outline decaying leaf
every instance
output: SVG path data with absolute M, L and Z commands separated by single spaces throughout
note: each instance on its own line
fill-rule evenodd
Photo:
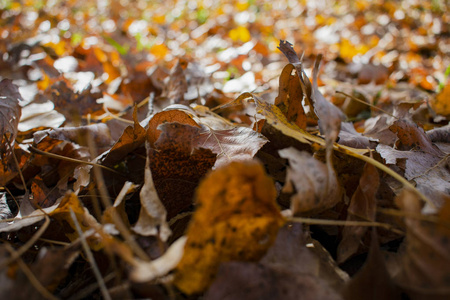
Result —
M 442 90 L 431 103 L 432 107 L 435 111 L 438 114 L 448 116 L 450 115 L 450 107 L 449 103 L 450 93 L 450 82 L 448 82 Z
M 131 275 L 131 279 L 136 282 L 148 282 L 157 278 L 165 275 L 176 267 L 180 261 L 183 255 L 186 241 L 186 237 L 184 236 L 175 241 L 167 250 L 162 256 L 150 262 L 140 262 L 139 264 L 135 265 Z
M 349 221 L 375 221 L 376 209 L 376 200 L 375 196 L 379 186 L 379 175 L 377 170 L 372 164 L 366 164 L 364 168 L 363 173 L 359 181 L 359 184 L 350 201 L 347 219 Z M 337 249 L 338 262 L 341 263 L 348 259 L 351 255 L 355 254 L 360 246 L 362 237 L 364 236 L 367 230 L 367 227 L 357 226 L 346 226 L 343 230 L 343 237 Z
M 276 192 L 273 182 L 265 173 L 261 165 L 255 162 L 233 162 L 210 173 L 200 185 L 197 191 L 197 209 L 188 230 L 188 236 L 183 257 L 178 266 L 174 283 L 182 291 L 187 294 L 199 293 L 205 290 L 211 283 L 221 263 L 234 260 L 243 261 L 255 261 L 261 258 L 274 241 L 279 227 L 283 224 L 283 220 L 275 202 Z
M 287 174 L 286 183 L 282 191 L 289 194 L 294 193 L 291 197 L 291 209 L 294 214 L 301 214 L 319 212 L 332 207 L 342 200 L 343 193 L 336 176 L 334 170 L 330 173 L 326 165 L 316 159 L 306 152 L 301 152 L 292 147 L 278 151 L 281 157 L 289 160 L 289 166 Z
M 199 136 L 200 128 L 174 122 L 176 123 L 163 123 L 158 128 L 161 132 L 158 139 L 149 151 L 150 165 L 154 183 L 159 196 L 167 211 L 167 217 L 170 219 L 179 213 L 185 211 L 192 203 L 195 188 L 198 186 L 199 181 L 214 164 L 217 156 L 211 150 L 203 148 L 199 148 L 195 140 Z

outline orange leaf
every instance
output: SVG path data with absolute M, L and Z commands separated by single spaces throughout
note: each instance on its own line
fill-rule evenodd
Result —
M 201 183 L 197 191 L 197 202 L 198 206 L 188 230 L 188 236 L 183 257 L 177 268 L 175 280 L 175 285 L 185 293 L 190 294 L 202 292 L 210 285 L 221 263 L 228 261 L 257 261 L 262 257 L 274 241 L 279 228 L 284 222 L 275 201 L 276 191 L 271 178 L 266 175 L 262 166 L 252 161 L 246 162 L 235 162 L 214 171 Z

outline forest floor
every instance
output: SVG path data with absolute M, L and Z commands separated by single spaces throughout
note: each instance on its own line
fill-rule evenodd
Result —
M 447 0 L 421 1 L 290 1 L 228 0 L 152 1 L 108 0 L 86 1 L 4 1 L 0 5 L 0 299 L 364 299 L 450 299 L 450 16 Z

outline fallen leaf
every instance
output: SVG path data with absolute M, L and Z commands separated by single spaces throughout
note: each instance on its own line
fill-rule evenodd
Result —
M 444 205 L 437 214 L 437 220 L 433 222 L 422 220 L 407 216 L 409 215 L 420 215 L 421 211 L 421 203 L 416 194 L 408 190 L 404 190 L 396 199 L 396 204 L 407 214 L 405 221 L 407 230 L 405 242 L 405 250 L 401 259 L 401 270 L 394 278 L 399 285 L 405 289 L 410 299 L 448 299 L 450 296 L 449 284 L 450 268 L 450 245 L 448 242 L 450 238 L 450 229 L 448 221 L 450 218 L 450 203 L 448 195 Z
M 167 250 L 162 256 L 150 262 L 141 262 L 133 267 L 131 275 L 131 279 L 135 282 L 148 282 L 157 278 L 165 275 L 176 267 L 180 261 L 183 255 L 186 241 L 187 238 L 184 236 L 175 241 Z
M 376 147 L 376 139 L 371 138 L 364 136 L 356 131 L 352 123 L 348 122 L 341 122 L 341 130 L 339 133 L 339 137 L 338 144 L 343 145 L 350 147 L 360 149 L 372 149 Z
M 6 167 L 5 161 L 7 158 L 7 154 L 10 153 L 13 148 L 13 143 L 17 135 L 19 121 L 21 116 L 21 109 L 19 102 L 23 100 L 17 86 L 13 84 L 11 80 L 7 79 L 3 79 L 0 83 L 0 130 L 1 140 L 0 151 L 3 167 Z
M 193 119 L 189 114 L 183 111 L 176 109 L 172 109 L 170 110 L 166 110 L 158 113 L 153 116 L 150 120 L 147 127 L 147 139 L 153 148 L 154 144 L 158 139 L 161 133 L 161 132 L 157 127 L 162 124 L 167 123 L 177 122 L 183 124 L 200 127 Z
M 378 242 L 378 238 L 375 229 L 372 229 L 372 237 L 370 249 L 368 257 L 364 265 L 352 279 L 348 283 L 344 288 L 343 295 L 346 300 L 373 299 L 377 299 L 398 300 L 403 299 L 401 291 L 392 281 L 385 264 Z
M 342 299 L 338 293 L 328 286 L 326 282 L 318 277 L 318 262 L 312 254 L 306 247 L 300 223 L 295 225 L 280 229 L 275 243 L 259 263 L 243 262 L 225 262 L 220 266 L 217 277 L 205 295 L 205 299 L 218 299 L 222 300 L 229 299 L 299 299 L 299 294 L 302 299 Z
M 305 113 L 302 104 L 302 100 L 307 97 L 304 93 L 301 85 L 299 80 L 297 76 L 291 74 L 294 67 L 292 64 L 288 64 L 283 70 L 280 76 L 279 83 L 279 93 L 275 101 L 275 105 L 279 107 L 286 117 L 289 122 L 293 122 L 295 124 L 300 128 L 305 130 L 307 121 Z
M 450 106 L 448 100 L 450 97 L 450 82 L 444 86 L 444 87 L 436 96 L 434 100 L 430 103 L 435 112 L 440 115 L 449 116 L 450 114 Z
M 57 81 L 52 87 L 52 101 L 54 102 L 56 110 L 64 115 L 67 122 L 74 123 L 81 123 L 80 117 L 87 114 L 93 114 L 99 112 L 103 112 L 102 105 L 96 102 L 97 99 L 102 98 L 102 93 L 98 92 L 91 92 L 90 89 L 85 89 L 80 92 L 75 92 L 69 87 L 67 85 L 65 81 Z
M 432 155 L 440 157 L 444 155 L 440 149 L 433 145 L 428 137 L 425 133 L 423 129 L 411 121 L 406 119 L 399 119 L 392 124 L 389 128 L 392 132 L 397 134 L 398 141 L 397 142 L 397 148 L 403 150 L 409 150 L 417 147 L 423 151 Z
M 198 143 L 198 147 L 206 148 L 217 154 L 216 164 L 213 166 L 218 167 L 227 164 L 233 161 L 242 160 L 251 160 L 257 152 L 267 141 L 267 139 L 259 133 L 247 127 L 235 127 L 231 129 L 221 130 L 216 130 L 209 127 L 204 127 L 203 129 L 195 139 L 195 142 Z
M 233 162 L 210 173 L 202 182 L 197 190 L 196 200 L 197 208 L 187 232 L 188 237 L 183 257 L 177 267 L 174 284 L 182 291 L 187 294 L 193 294 L 202 292 L 210 285 L 221 263 L 234 260 L 243 261 L 255 261 L 261 258 L 274 241 L 279 227 L 284 223 L 275 201 L 276 191 L 273 182 L 265 173 L 261 165 L 255 162 Z
M 172 69 L 169 76 L 169 81 L 167 89 L 168 89 L 167 93 L 167 97 L 169 98 L 171 104 L 187 104 L 184 99 L 184 95 L 188 90 L 188 86 L 184 72 L 187 66 L 188 62 L 183 59 L 179 59 L 176 64 Z
M 134 225 L 133 230 L 138 233 L 145 236 L 152 235 L 160 237 L 162 241 L 166 241 L 170 235 L 171 231 L 166 221 L 167 212 L 159 197 L 155 187 L 154 181 L 150 165 L 150 161 L 151 157 L 148 152 L 150 148 L 149 144 L 147 144 L 147 156 L 145 170 L 145 181 L 140 193 L 140 197 L 141 209 L 137 223 Z
M 375 221 L 377 201 L 376 197 L 375 197 L 380 183 L 378 171 L 373 165 L 366 163 L 357 188 L 352 197 L 348 209 L 347 221 Z M 338 263 L 342 263 L 355 254 L 362 243 L 362 239 L 368 228 L 361 226 L 347 226 L 343 228 L 342 239 L 339 244 L 337 251 L 337 259 Z
M 294 215 L 316 213 L 331 208 L 341 201 L 343 196 L 343 192 L 335 173 L 334 170 L 330 173 L 326 165 L 313 157 L 305 151 L 301 152 L 292 147 L 278 151 L 282 158 L 288 159 L 289 163 L 285 185 L 282 191 L 285 193 L 292 194 L 291 199 L 291 209 Z
M 151 172 L 152 172 L 155 186 L 159 196 L 167 211 L 167 217 L 170 219 L 179 213 L 185 211 L 192 203 L 195 188 L 198 186 L 199 181 L 214 164 L 217 156 L 211 150 L 199 147 L 195 140 L 201 132 L 199 127 L 176 123 L 162 123 L 158 128 L 161 132 L 158 139 L 149 151 Z
M 146 131 L 139 123 L 137 119 L 137 109 L 136 107 L 133 113 L 134 126 L 128 126 L 125 130 L 122 135 L 119 139 L 114 145 L 103 160 L 102 163 L 107 166 L 112 166 L 125 157 L 129 153 L 133 151 L 144 144 L 146 137 Z

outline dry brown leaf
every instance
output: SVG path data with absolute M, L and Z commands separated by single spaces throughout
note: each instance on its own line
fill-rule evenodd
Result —
M 407 230 L 405 242 L 405 251 L 402 256 L 401 265 L 401 270 L 395 277 L 396 282 L 407 291 L 410 299 L 448 299 L 450 295 L 449 283 L 450 273 L 450 228 L 449 222 L 450 218 L 450 199 L 447 194 L 446 202 L 437 215 L 438 220 L 435 222 L 424 221 L 411 217 L 406 217 L 405 221 Z M 396 199 L 396 204 L 406 213 L 417 215 L 421 213 L 421 203 L 416 194 L 408 190 L 404 190 Z
M 366 164 L 364 168 L 363 173 L 360 178 L 359 184 L 350 201 L 347 219 L 349 221 L 375 221 L 376 209 L 376 194 L 380 183 L 378 171 L 372 164 Z M 356 253 L 361 244 L 361 240 L 367 231 L 367 227 L 357 226 L 345 226 L 342 233 L 343 237 L 339 244 L 337 251 L 337 260 L 339 264 L 345 261 L 351 256 Z
M 325 281 L 318 277 L 318 262 L 312 254 L 306 247 L 300 223 L 280 228 L 275 243 L 259 263 L 241 262 L 226 262 L 221 265 L 216 279 L 205 295 L 205 299 L 218 299 L 222 300 L 243 299 L 319 299 L 342 299 L 338 293 L 329 287 Z
M 301 152 L 292 147 L 278 151 L 281 157 L 289 160 L 289 165 L 287 173 L 286 183 L 282 191 L 289 194 L 294 193 L 291 197 L 291 209 L 294 215 L 316 213 L 332 207 L 342 200 L 343 193 L 333 169 L 330 174 L 328 166 L 319 161 L 306 152 Z
M 154 144 L 158 139 L 161 133 L 161 132 L 158 128 L 159 125 L 166 123 L 179 122 L 177 123 L 200 127 L 193 119 L 190 115 L 183 111 L 175 109 L 171 110 L 166 110 L 158 113 L 153 116 L 150 120 L 147 127 L 147 139 L 153 148 Z
M 215 130 L 209 127 L 204 127 L 202 132 L 195 138 L 195 142 L 198 143 L 198 147 L 206 148 L 217 154 L 217 159 L 215 165 L 216 168 L 234 161 L 243 160 L 251 160 L 257 152 L 267 141 L 267 139 L 259 133 L 247 127 L 235 127 L 231 129 L 219 130 Z
M 200 132 L 200 127 L 177 123 L 163 123 L 158 128 L 161 132 L 158 139 L 155 143 L 153 148 L 149 150 L 150 160 L 150 165 L 153 176 L 154 183 L 159 196 L 167 211 L 167 217 L 170 219 L 179 213 L 185 211 L 192 203 L 195 188 L 197 187 L 199 181 L 214 164 L 217 156 L 211 150 L 203 148 L 199 148 L 196 140 Z
M 17 135 L 19 121 L 21 116 L 21 108 L 18 102 L 23 101 L 17 86 L 13 84 L 11 80 L 7 79 L 3 79 L 0 83 L 0 135 L 1 137 L 0 152 L 3 168 L 6 168 L 6 164 L 5 160 L 7 157 L 7 153 L 11 153 L 11 149 L 13 149 L 13 143 Z
M 291 74 L 294 67 L 292 64 L 288 64 L 282 71 L 279 81 L 279 93 L 275 100 L 275 105 L 279 107 L 286 117 L 288 121 L 292 122 L 300 128 L 306 130 L 307 120 L 302 104 L 302 100 L 307 97 L 305 96 L 303 91 L 299 80 L 297 76 Z
M 184 95 L 188 90 L 188 86 L 185 75 L 184 70 L 186 69 L 188 62 L 183 59 L 179 59 L 175 66 L 172 69 L 169 76 L 168 91 L 167 90 L 169 100 L 171 104 L 188 104 L 184 99 Z
M 403 299 L 400 289 L 392 281 L 387 269 L 381 252 L 379 247 L 377 234 L 373 228 L 372 235 L 371 246 L 367 260 L 364 265 L 359 271 L 348 283 L 344 288 L 343 295 L 346 300 L 372 299 L 374 300 L 378 299 L 397 300 Z
M 139 123 L 137 119 L 137 109 L 136 107 L 133 113 L 134 126 L 128 126 L 125 130 L 122 135 L 119 139 L 114 145 L 103 160 L 103 164 L 107 166 L 111 166 L 115 164 L 122 159 L 129 153 L 133 151 L 144 144 L 146 137 L 146 131 Z
M 133 230 L 138 233 L 145 236 L 153 235 L 154 236 L 158 236 L 161 240 L 166 241 L 170 235 L 171 231 L 166 220 L 167 212 L 160 199 L 156 190 L 150 165 L 151 156 L 149 155 L 150 147 L 148 143 L 146 143 L 147 151 L 147 156 L 145 170 L 145 181 L 140 193 L 140 202 L 142 206 L 140 211 L 139 218 L 136 224 L 134 225 Z

